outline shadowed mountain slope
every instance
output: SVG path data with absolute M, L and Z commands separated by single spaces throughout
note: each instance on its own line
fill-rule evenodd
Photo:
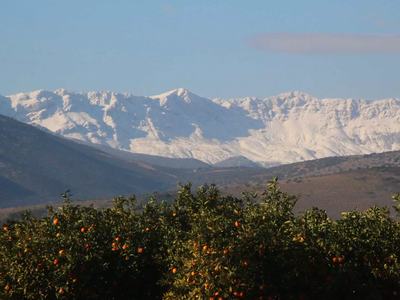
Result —
M 37 204 L 60 200 L 59 194 L 71 189 L 76 198 L 93 199 L 102 199 L 111 198 L 120 194 L 128 195 L 134 193 L 151 192 L 155 190 L 164 190 L 175 186 L 175 176 L 164 170 L 159 170 L 152 166 L 137 162 L 124 160 L 88 146 L 82 145 L 53 135 L 5 116 L 0 115 L 0 207 L 8 207 Z

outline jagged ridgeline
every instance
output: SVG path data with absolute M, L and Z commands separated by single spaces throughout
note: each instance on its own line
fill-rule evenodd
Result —
M 62 136 L 76 139 L 89 143 L 137 153 L 175 158 L 183 158 L 196 159 L 208 164 L 214 164 L 230 158 L 242 156 L 255 163 L 265 167 L 331 156 L 341 156 L 400 150 L 400 124 L 398 118 L 400 111 L 400 99 L 387 99 L 374 101 L 351 99 L 321 99 L 299 92 L 290 92 L 263 99 L 251 97 L 239 99 L 212 99 L 200 96 L 181 88 L 159 95 L 149 97 L 107 92 L 75 93 L 62 89 L 52 92 L 43 90 L 18 94 L 0 98 L 0 113 L 14 117 L 22 122 L 36 124 Z

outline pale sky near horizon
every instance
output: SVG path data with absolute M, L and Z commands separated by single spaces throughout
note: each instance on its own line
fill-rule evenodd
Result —
M 323 0 L 299 1 L 267 1 L 263 0 L 243 1 L 134 0 L 68 0 L 16 0 L 10 1 L 0 0 L 0 96 L 41 89 L 54 90 L 61 88 L 78 92 L 108 90 L 149 96 L 163 93 L 176 88 L 184 87 L 197 94 L 212 98 L 228 98 L 252 96 L 262 98 L 289 91 L 300 91 L 322 98 L 349 98 L 380 99 L 400 96 L 400 0 L 331 1 Z

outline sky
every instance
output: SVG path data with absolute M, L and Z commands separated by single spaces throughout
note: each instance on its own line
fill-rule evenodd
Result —
M 61 88 L 77 92 L 102 91 L 129 92 L 135 95 L 155 95 L 183 87 L 194 93 L 211 98 L 267 97 L 290 91 L 301 91 L 320 98 L 361 98 L 371 100 L 400 97 L 400 0 L 341 0 L 279 1 L 205 0 L 199 1 L 177 0 L 78 0 L 0 0 L 0 95 L 6 95 L 43 89 L 54 90 Z

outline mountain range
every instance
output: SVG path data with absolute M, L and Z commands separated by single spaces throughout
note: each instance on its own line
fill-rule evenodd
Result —
M 262 191 L 272 176 L 280 177 L 283 188 L 295 193 L 306 192 L 297 207 L 301 210 L 313 206 L 325 208 L 336 217 L 344 210 L 358 206 L 362 208 L 375 204 L 390 205 L 392 193 L 399 192 L 400 172 L 400 151 L 395 151 L 375 154 L 340 157 L 330 157 L 267 168 L 261 168 L 244 157 L 229 158 L 212 166 L 193 159 L 168 158 L 131 153 L 109 148 L 114 155 L 93 147 L 87 146 L 5 116 L 0 115 L 0 208 L 6 208 L 53 203 L 62 200 L 60 194 L 71 189 L 75 199 L 93 200 L 100 206 L 109 205 L 110 199 L 121 194 L 128 195 L 135 193 L 140 201 L 148 201 L 153 193 L 159 194 L 161 200 L 171 201 L 176 193 L 159 193 L 165 191 L 175 191 L 178 182 L 192 182 L 194 188 L 204 184 L 216 183 L 225 194 L 233 193 L 239 197 L 243 188 L 250 190 L 256 189 Z M 155 163 L 176 164 L 174 168 L 153 165 L 135 160 L 135 158 L 147 160 L 153 159 Z M 195 169 L 176 167 L 187 164 L 200 167 Z M 240 163 L 241 167 L 234 167 Z
M 266 167 L 333 156 L 357 155 L 396 150 L 400 150 L 400 100 L 396 98 L 370 101 L 353 99 L 321 99 L 299 92 L 290 92 L 263 99 L 251 97 L 239 99 L 212 99 L 200 96 L 181 88 L 163 94 L 149 97 L 137 96 L 127 93 L 100 92 L 76 93 L 60 89 L 53 92 L 43 90 L 0 97 L 0 113 L 26 123 L 41 127 L 61 136 L 97 146 L 103 146 L 138 154 L 175 158 L 195 159 L 207 164 L 213 164 L 240 156 L 237 160 L 242 163 L 244 158 L 258 165 Z M 232 160 L 227 164 L 231 166 Z

